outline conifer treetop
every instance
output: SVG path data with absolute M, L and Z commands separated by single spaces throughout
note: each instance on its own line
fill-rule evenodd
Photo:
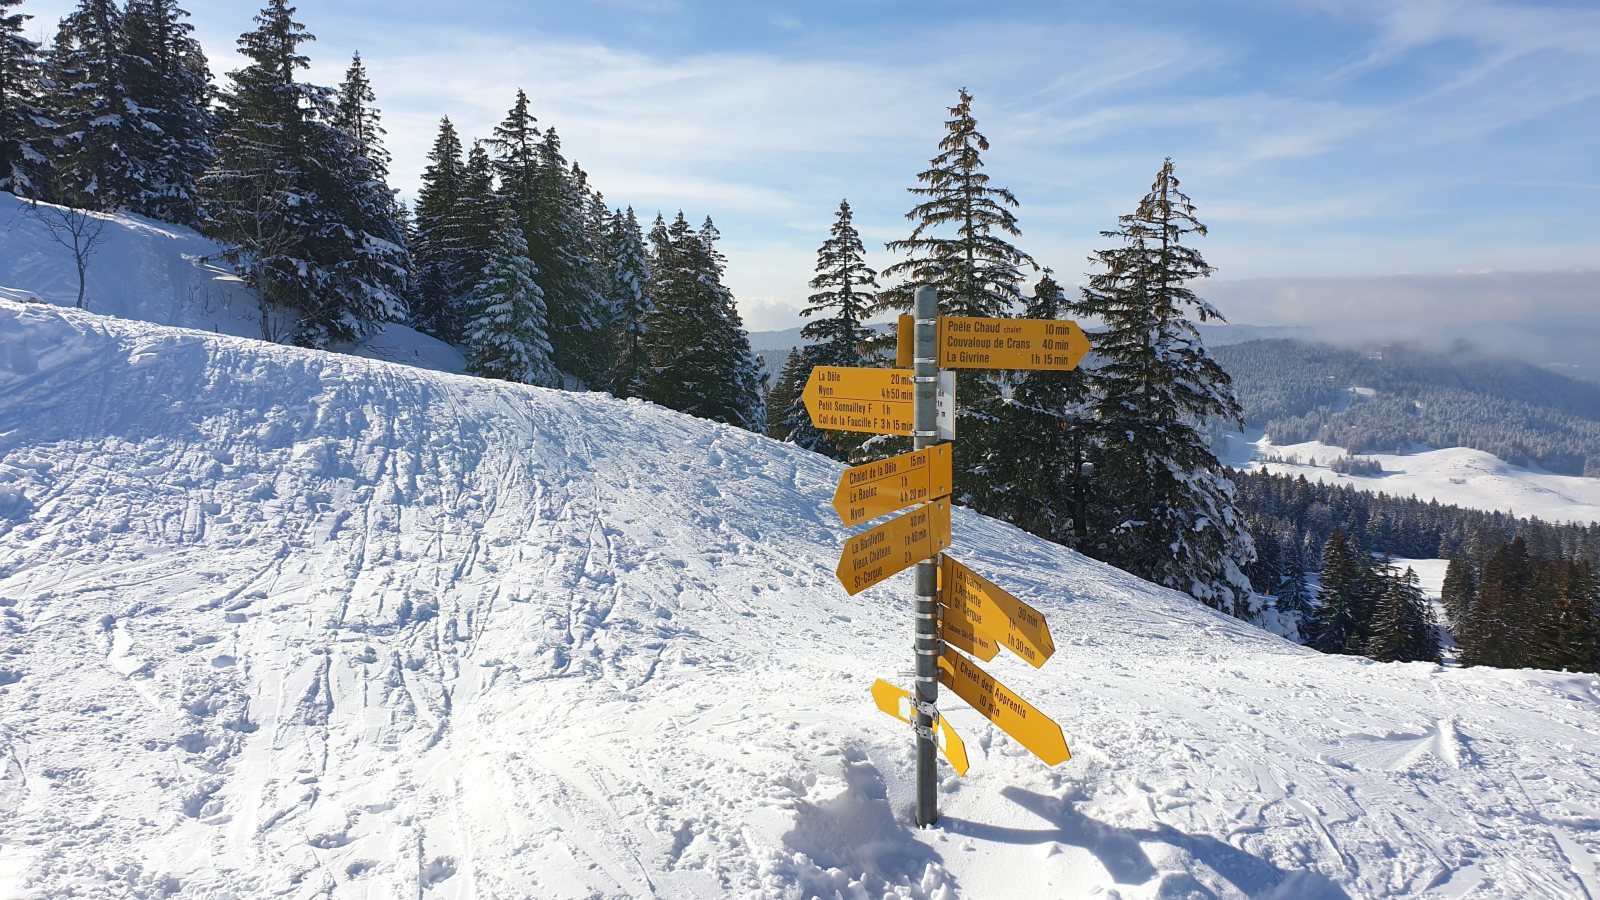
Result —
M 1022 300 L 1020 266 L 1038 268 L 1032 257 L 1012 245 L 1005 236 L 1021 236 L 1013 209 L 1020 205 L 1011 190 L 992 186 L 979 154 L 990 148 L 971 113 L 972 96 L 962 87 L 939 146 L 941 151 L 917 177 L 920 186 L 907 189 L 915 196 L 924 197 L 905 216 L 916 223 L 909 238 L 888 242 L 886 249 L 911 256 L 884 269 L 885 277 L 905 278 L 905 283 L 883 293 L 879 309 L 910 309 L 914 287 L 927 284 L 939 287 L 941 312 L 951 315 L 1001 317 Z M 944 229 L 954 229 L 953 236 L 940 236 Z

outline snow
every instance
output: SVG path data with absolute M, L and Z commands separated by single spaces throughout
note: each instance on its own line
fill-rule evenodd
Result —
M 1550 473 L 1542 469 L 1514 466 L 1486 452 L 1465 448 L 1434 449 L 1418 444 L 1405 454 L 1363 453 L 1358 456 L 1378 460 L 1383 474 L 1370 476 L 1338 474 L 1327 468 L 1332 459 L 1351 455 L 1342 448 L 1317 442 L 1277 446 L 1264 436 L 1250 442 L 1234 438 L 1224 460 L 1230 464 L 1292 477 L 1303 475 L 1309 480 L 1402 497 L 1411 496 L 1474 509 L 1493 510 L 1560 523 L 1588 524 L 1600 521 L 1600 479 Z M 1268 462 L 1274 458 L 1299 462 Z
M 100 240 L 90 255 L 86 275 L 86 308 L 100 314 L 257 339 L 262 335 L 257 299 L 222 256 L 223 247 L 190 229 L 131 214 L 107 215 Z M 25 302 L 35 300 L 60 306 L 75 307 L 79 293 L 73 252 L 56 242 L 30 214 L 30 203 L 0 191 L 0 298 Z M 464 360 L 456 349 L 402 325 L 392 324 L 358 344 L 333 348 L 357 355 L 457 373 L 464 371 Z
M 1569 897 L 1600 892 L 1600 684 L 1592 675 L 1391 665 L 1317 654 L 987 518 L 955 510 L 953 555 L 1045 613 L 1060 652 L 1040 670 L 1002 656 L 984 667 L 1062 725 L 1075 758 L 1051 770 L 952 698 L 945 705 L 973 760 L 965 779 L 940 763 L 942 821 L 929 831 L 909 826 L 914 756 L 909 729 L 875 710 L 867 689 L 912 665 L 908 575 L 849 598 L 832 573 L 845 536 L 829 504 L 840 467 L 795 448 L 638 402 L 519 386 L 40 305 L 0 301 L 0 897 L 1099 897 Z

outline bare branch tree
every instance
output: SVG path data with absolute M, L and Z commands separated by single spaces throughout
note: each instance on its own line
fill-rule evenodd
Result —
M 64 205 L 43 204 L 36 201 L 31 203 L 27 213 L 43 225 L 53 240 L 73 253 L 79 285 L 76 307 L 81 309 L 85 308 L 86 276 L 89 261 L 104 237 L 103 233 L 107 218 L 90 210 L 70 204 Z

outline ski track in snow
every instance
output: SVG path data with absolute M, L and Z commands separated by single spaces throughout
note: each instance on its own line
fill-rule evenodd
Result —
M 984 667 L 1062 724 L 1075 759 L 1051 770 L 951 697 L 945 705 L 974 762 L 964 780 L 943 765 L 940 827 L 910 828 L 913 752 L 909 731 L 874 709 L 867 687 L 911 666 L 908 575 L 849 599 L 832 574 L 845 533 L 828 505 L 840 467 L 791 447 L 635 402 L 516 386 L 0 300 L 0 897 L 979 897 L 1600 897 L 1600 686 L 1592 676 L 1393 665 L 1318 655 L 986 518 L 956 511 L 954 555 L 1046 613 L 1060 651 L 1041 671 L 1002 657 Z

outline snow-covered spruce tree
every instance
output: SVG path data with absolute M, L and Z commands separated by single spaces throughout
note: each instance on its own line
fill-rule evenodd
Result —
M 199 225 L 197 180 L 209 168 L 213 157 L 212 137 L 216 123 L 211 107 L 212 90 L 206 57 L 187 20 L 189 14 L 172 0 L 129 0 L 124 18 L 126 34 L 125 83 L 131 101 L 143 110 L 148 132 L 143 143 L 147 176 L 142 188 L 127 199 L 126 208 L 160 220 L 190 226 Z
M 611 260 L 610 277 L 605 299 L 613 315 L 611 333 L 615 342 L 612 354 L 613 363 L 607 380 L 610 391 L 619 398 L 638 396 L 643 392 L 650 369 L 648 323 L 652 313 L 651 282 L 648 258 L 641 229 L 633 210 L 630 206 L 624 214 L 620 209 L 612 216 L 608 255 Z
M 852 433 L 820 430 L 813 425 L 799 395 L 815 366 L 862 366 L 866 361 L 863 349 L 876 333 L 863 323 L 871 316 L 878 286 L 875 271 L 866 265 L 864 247 L 847 200 L 842 200 L 829 236 L 819 248 L 807 306 L 801 310 L 801 317 L 817 317 L 802 328 L 801 369 L 795 373 L 797 390 L 782 409 L 779 419 L 785 432 L 785 439 L 809 450 L 843 460 L 862 443 L 861 437 Z
M 380 111 L 374 105 L 376 98 L 357 52 L 336 95 L 331 124 L 353 151 L 346 161 L 344 200 L 348 208 L 344 219 L 362 235 L 363 244 L 356 258 L 350 264 L 359 285 L 385 294 L 392 309 L 384 314 L 384 321 L 402 321 L 408 314 L 404 304 L 411 291 L 414 269 L 397 194 L 387 183 L 390 155 L 384 145 Z
M 554 128 L 547 128 L 540 142 L 534 194 L 523 223 L 531 254 L 540 271 L 539 279 L 550 308 L 551 337 L 556 365 L 564 373 L 587 383 L 595 383 L 604 378 L 607 361 L 602 351 L 603 331 L 607 318 L 603 299 L 593 280 L 590 246 L 584 224 L 587 201 L 561 153 L 559 137 Z
M 549 387 L 559 385 L 560 377 L 552 362 L 544 297 L 535 279 L 536 267 L 529 257 L 519 222 L 508 213 L 497 233 L 490 260 L 472 294 L 473 314 L 466 327 L 468 371 L 478 376 Z
M 1216 609 L 1247 616 L 1250 585 L 1241 567 L 1255 555 L 1243 518 L 1234 505 L 1234 486 L 1205 440 L 1207 421 L 1218 418 L 1242 427 L 1241 408 L 1232 391 L 1230 377 L 1206 351 L 1190 312 L 1202 322 L 1222 316 L 1186 284 L 1213 271 L 1198 251 L 1184 244 L 1186 236 L 1206 234 L 1189 198 L 1181 192 L 1169 158 L 1134 213 L 1120 217 L 1118 229 L 1101 233 L 1120 245 L 1093 254 L 1102 271 L 1092 274 L 1074 312 L 1106 326 L 1093 340 L 1100 365 L 1089 373 L 1100 439 L 1092 454 L 1096 487 L 1090 499 L 1092 540 L 1084 551 L 1151 581 L 1185 592 Z
M 778 376 L 770 385 L 765 398 L 765 404 L 768 417 L 768 436 L 779 441 L 788 441 L 794 429 L 794 424 L 791 419 L 795 406 L 799 402 L 805 381 L 809 376 L 810 368 L 800 347 L 793 347 L 789 352 Z M 804 414 L 803 406 L 799 412 Z
M 1082 369 L 1063 372 L 1031 371 L 1016 379 L 1010 397 L 996 409 L 994 433 L 1005 437 L 990 444 L 985 461 L 984 491 L 969 488 L 983 513 L 1003 519 L 1034 534 L 1071 547 L 1081 542 L 1088 489 L 1088 452 L 1094 432 L 1087 388 Z M 1029 298 L 1024 316 L 1037 319 L 1061 319 L 1068 306 L 1063 290 L 1047 268 Z
M 54 127 L 41 100 L 43 63 L 39 54 L 39 44 L 25 37 L 24 24 L 33 17 L 13 10 L 23 0 L 0 0 L 0 190 L 31 198 L 42 197 L 50 185 L 49 136 Z
M 258 27 L 239 38 L 240 51 L 251 63 L 230 75 L 232 86 L 222 94 L 214 167 L 199 182 L 208 233 L 226 245 L 239 272 L 262 297 L 263 337 L 312 347 L 362 337 L 384 322 L 401 320 L 406 312 L 402 290 L 411 265 L 394 218 L 393 194 L 375 178 L 371 162 L 358 152 L 353 138 L 337 126 L 332 90 L 296 81 L 298 71 L 309 66 L 298 45 L 311 39 L 284 0 L 271 0 L 256 18 Z M 275 333 L 273 309 L 287 312 L 294 320 L 285 333 Z
M 879 294 L 878 312 L 911 310 L 915 289 L 926 284 L 938 288 L 940 315 L 994 317 L 1010 316 L 1022 303 L 1023 268 L 1038 268 L 1032 258 L 1007 240 L 1021 235 L 1013 210 L 1019 203 L 1010 190 L 991 185 L 980 155 L 990 147 L 971 113 L 972 97 L 963 87 L 945 125 L 946 134 L 939 144 L 940 153 L 930 161 L 930 168 L 916 175 L 920 186 L 907 189 L 920 200 L 906 215 L 915 225 L 908 239 L 889 242 L 886 249 L 909 257 L 886 267 L 882 275 L 897 281 Z M 984 508 L 991 493 L 988 468 L 993 448 L 1006 438 L 997 433 L 996 417 L 1001 401 L 1001 373 L 964 369 L 957 374 L 958 431 L 961 435 L 955 449 L 956 491 L 962 502 Z
M 655 403 L 703 418 L 730 424 L 758 433 L 765 433 L 766 421 L 759 365 L 752 352 L 731 292 L 722 284 L 723 261 L 715 248 L 716 232 L 709 219 L 699 231 L 690 229 L 681 211 L 669 227 L 659 215 L 650 235 L 653 246 L 651 262 L 653 308 L 647 324 L 648 338 L 647 349 L 652 365 L 643 396 Z
M 154 128 L 145 117 L 147 112 L 134 102 L 125 84 L 127 38 L 123 14 L 114 0 L 80 0 L 78 5 L 60 24 L 48 62 L 49 89 L 46 100 L 55 126 L 51 147 L 55 186 L 50 199 L 76 208 L 103 211 L 122 209 L 152 180 L 147 165 Z
M 1390 570 L 1379 572 L 1382 590 L 1375 603 L 1368 636 L 1363 647 L 1364 655 L 1381 662 L 1439 661 L 1439 653 L 1435 619 L 1431 606 L 1419 587 L 1416 573 L 1409 566 L 1402 575 Z
M 1343 532 L 1336 528 L 1324 545 L 1321 566 L 1318 605 L 1302 628 L 1308 646 L 1325 653 L 1355 653 L 1360 644 L 1363 621 L 1362 611 L 1364 586 L 1358 555 Z
M 460 341 L 465 319 L 463 303 L 476 276 L 464 258 L 466 254 L 459 216 L 465 177 L 462 144 L 449 118 L 445 117 L 441 122 L 422 177 L 415 208 L 412 252 L 417 274 L 413 289 L 411 307 L 412 323 L 417 329 L 451 343 Z
M 494 151 L 494 168 L 504 203 L 518 216 L 526 234 L 538 177 L 540 132 L 537 126 L 537 120 L 531 113 L 529 100 L 525 92 L 519 88 L 513 107 L 502 122 L 494 129 L 486 144 Z

